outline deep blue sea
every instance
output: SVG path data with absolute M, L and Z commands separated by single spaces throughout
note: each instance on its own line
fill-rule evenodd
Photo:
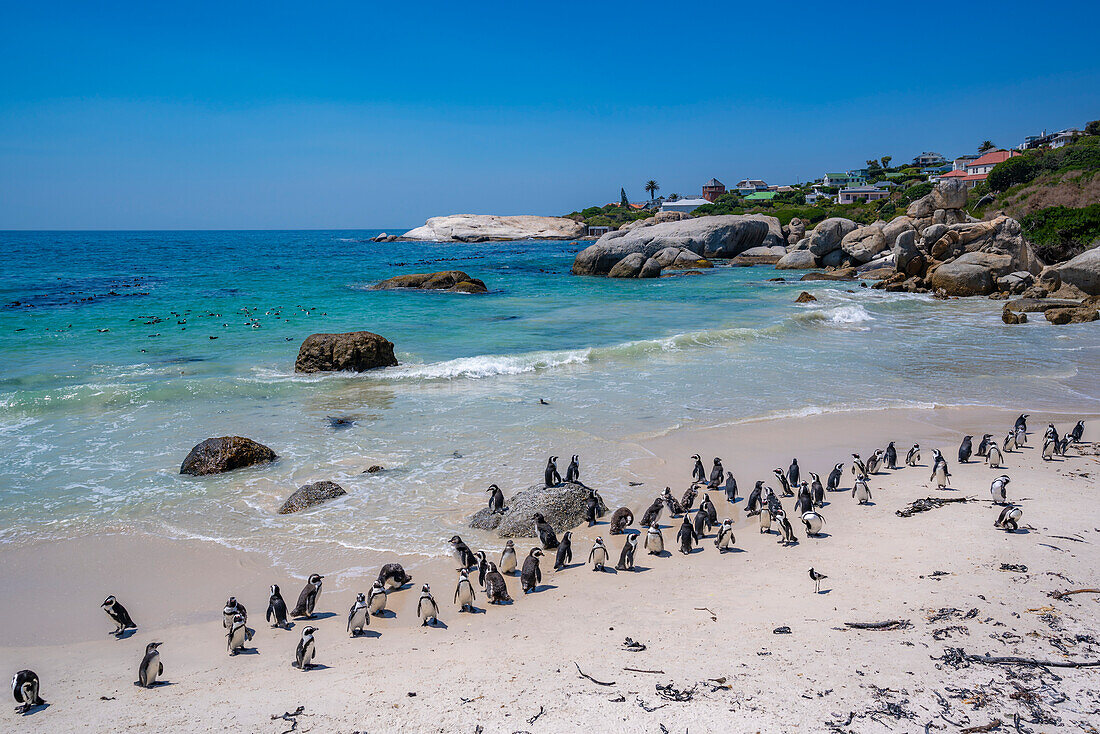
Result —
M 135 530 L 259 550 L 280 561 L 310 545 L 408 552 L 437 544 L 485 499 L 484 488 L 494 481 L 510 492 L 535 482 L 547 455 L 581 453 L 590 476 L 616 477 L 637 454 L 635 440 L 683 426 L 723 424 L 764 416 L 890 406 L 975 404 L 1100 411 L 1100 330 L 1091 325 L 1052 327 L 1043 320 L 1011 328 L 1000 323 L 1000 302 L 977 299 L 948 301 L 869 290 L 847 283 L 775 283 L 772 268 L 722 268 L 650 282 L 571 277 L 568 267 L 584 242 L 518 242 L 474 244 L 372 243 L 373 231 L 0 233 L 4 261 L 0 282 L 0 542 Z M 311 332 L 375 330 L 395 342 L 401 366 L 357 375 L 298 376 L 292 371 L 299 344 Z M 273 447 L 282 459 L 271 466 L 200 479 L 178 476 L 179 464 L 192 446 L 208 436 L 243 434 Z M 369 285 L 393 274 L 461 269 L 487 282 L 489 295 L 369 291 Z M 273 511 L 299 484 L 333 478 L 350 494 L 312 513 L 283 517 Z M 817 303 L 794 304 L 802 289 L 815 294 Z M 353 419 L 349 428 L 332 428 L 334 416 Z M 379 476 L 361 473 L 373 463 L 388 468 Z

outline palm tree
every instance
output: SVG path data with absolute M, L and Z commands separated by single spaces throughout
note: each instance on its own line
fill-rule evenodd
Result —
M 984 140 L 978 148 L 978 153 L 983 153 L 987 152 L 996 148 L 995 144 L 989 140 Z
M 659 184 L 654 180 L 650 180 L 646 182 L 646 183 L 644 188 L 646 192 L 650 194 L 651 200 L 652 202 L 655 194 L 660 188 Z

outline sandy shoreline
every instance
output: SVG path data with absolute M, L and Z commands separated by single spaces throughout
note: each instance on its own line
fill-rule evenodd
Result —
M 367 590 L 386 554 L 320 559 L 293 578 L 263 557 L 198 542 L 110 536 L 0 549 L 0 620 L 10 632 L 0 656 L 9 670 L 36 669 L 51 706 L 13 721 L 19 731 L 104 731 L 143 725 L 157 730 L 284 732 L 290 726 L 270 715 L 306 706 L 298 731 L 571 731 L 589 723 L 603 730 L 829 731 L 826 721 L 846 722 L 838 731 L 955 730 L 1020 713 L 1026 725 L 1033 731 L 1079 730 L 1077 722 L 1097 721 L 1099 670 L 1058 670 L 1061 681 L 1041 677 L 1067 697 L 1060 705 L 1037 704 L 1061 724 L 1026 724 L 1035 711 L 1012 699 L 990 694 L 990 701 L 975 710 L 948 690 L 990 684 L 1014 690 L 1008 677 L 1022 669 L 975 665 L 956 670 L 933 659 L 954 646 L 970 652 L 1074 660 L 1100 658 L 1100 596 L 1080 595 L 1053 602 L 1049 591 L 1099 585 L 1096 521 L 1087 510 L 1100 465 L 1096 456 L 1070 456 L 1063 461 L 1041 462 L 1037 445 L 1048 420 L 1067 431 L 1078 417 L 1087 418 L 1086 440 L 1100 430 L 1096 416 L 1032 414 L 1030 449 L 1006 456 L 1011 499 L 1022 501 L 1025 524 L 1033 530 L 1010 535 L 994 529 L 988 482 L 1000 472 L 975 463 L 959 466 L 955 455 L 962 433 L 1003 435 L 1019 411 L 964 408 L 836 413 L 707 429 L 687 429 L 641 442 L 651 457 L 630 466 L 639 487 L 603 490 L 610 505 L 623 501 L 639 513 L 666 484 L 679 495 L 688 483 L 691 453 L 722 457 L 746 496 L 757 478 L 774 486 L 773 470 L 797 456 L 804 470 L 826 475 L 836 461 L 846 461 L 843 487 L 851 487 L 846 460 L 895 439 L 902 455 L 915 440 L 925 447 L 921 465 L 872 478 L 876 505 L 859 507 L 846 491 L 832 494 L 824 511 L 827 537 L 808 538 L 796 520 L 799 545 L 784 549 L 742 512 L 735 529 L 740 552 L 718 555 L 711 539 L 687 559 L 638 557 L 640 573 L 594 574 L 586 566 L 555 573 L 544 559 L 544 587 L 526 598 L 509 578 L 513 605 L 460 615 L 450 603 L 455 581 L 449 562 L 419 562 L 413 588 L 390 595 L 396 616 L 372 621 L 370 637 L 351 640 L 344 621 L 355 591 Z M 268 583 L 278 582 L 289 600 L 296 596 L 305 575 L 314 570 L 327 574 L 319 608 L 318 662 L 327 667 L 302 674 L 289 666 L 301 630 L 270 630 L 262 620 Z M 238 595 L 256 628 L 255 655 L 226 656 L 219 609 L 227 596 Z M 169 686 L 147 691 L 132 686 L 145 642 L 159 639 Z M 97 607 L 107 593 L 116 593 L 136 616 L 140 629 L 126 641 L 108 637 L 109 622 Z M 447 628 L 420 629 L 414 617 L 421 582 L 431 582 Z M 893 511 L 922 496 L 974 496 L 978 501 L 899 519 Z M 944 450 L 955 478 L 952 492 L 927 487 L 932 446 Z M 623 539 L 607 535 L 606 524 L 574 533 L 575 561 L 583 561 L 596 534 L 608 541 L 615 557 Z M 912 628 L 883 632 L 836 630 L 848 621 L 910 619 Z M 654 686 L 694 689 L 692 702 L 663 699 Z M 485 548 L 494 558 L 504 542 L 463 533 L 472 548 Z M 806 574 L 811 564 L 830 576 L 818 596 Z M 928 609 L 956 608 L 962 611 L 930 625 Z M 647 645 L 640 653 L 620 649 L 626 635 Z M 1000 571 L 1000 563 L 1026 564 L 1027 574 Z M 601 686 L 578 676 L 574 660 L 586 673 L 613 686 Z M 1034 670 L 1015 682 L 1036 688 Z M 721 518 L 733 509 L 713 494 Z M 792 635 L 773 635 L 775 627 L 791 626 Z

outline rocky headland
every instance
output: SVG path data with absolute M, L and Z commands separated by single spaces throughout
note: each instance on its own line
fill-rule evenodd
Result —
M 581 238 L 587 231 L 585 224 L 567 218 L 526 215 L 510 216 L 459 214 L 429 218 L 426 224 L 396 237 L 386 236 L 386 240 L 446 242 L 466 242 L 505 241 L 530 239 L 547 240 L 567 240 Z

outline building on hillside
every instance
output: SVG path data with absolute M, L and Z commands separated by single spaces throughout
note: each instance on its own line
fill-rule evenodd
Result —
M 873 201 L 885 198 L 890 195 L 888 191 L 874 186 L 859 186 L 861 187 L 845 188 L 839 191 L 837 200 L 839 204 L 850 204 L 859 201 Z
M 966 167 L 966 172 L 968 176 L 981 176 L 981 180 L 985 180 L 985 178 L 994 166 L 1011 158 L 1021 154 L 1016 151 L 1002 151 L 991 151 L 972 161 Z
M 701 206 L 711 203 L 707 199 L 701 198 L 681 198 L 674 201 L 670 200 L 664 201 L 661 207 L 661 211 L 674 211 L 678 212 L 689 213 Z
M 974 154 L 967 154 L 955 158 L 952 163 L 952 171 L 965 171 L 966 165 L 980 157 L 980 155 Z
M 766 191 L 758 191 L 747 195 L 743 198 L 747 202 L 770 201 L 774 199 L 778 192 Z
M 769 189 L 768 184 L 764 180 L 750 179 L 745 179 L 738 182 L 737 187 L 738 191 L 743 195 L 748 195 L 755 192 L 766 191 Z
M 846 172 L 844 173 L 826 173 L 822 179 L 822 186 L 827 187 L 846 187 L 861 186 L 866 183 L 866 179 L 857 175 L 852 172 Z
M 915 157 L 912 162 L 912 165 L 921 168 L 942 166 L 948 162 L 940 153 L 926 151 Z
M 832 197 L 815 189 L 812 191 L 805 194 L 805 201 L 807 205 L 814 205 L 819 203 L 832 202 Z
M 786 193 L 795 191 L 794 187 L 786 185 L 779 186 L 769 187 L 769 189 L 779 193 Z
M 1023 143 L 1016 148 L 1019 150 L 1035 149 L 1043 147 L 1060 148 L 1072 141 L 1075 137 L 1080 135 L 1081 131 L 1075 128 L 1069 128 L 1057 132 L 1049 133 L 1045 130 L 1039 135 L 1033 135 L 1025 136 Z
M 873 184 L 876 188 L 889 189 L 897 186 L 898 185 L 895 181 L 883 180 L 882 181 L 878 181 Z
M 617 228 L 610 226 L 587 226 L 587 235 L 590 236 L 599 237 Z
M 1055 134 L 1049 144 L 1051 148 L 1060 148 L 1073 141 L 1074 139 L 1082 134 L 1080 130 L 1074 128 L 1070 128 L 1059 132 Z
M 702 186 L 702 197 L 709 202 L 714 202 L 717 198 L 726 193 L 726 187 L 719 181 L 715 178 L 713 178 Z

